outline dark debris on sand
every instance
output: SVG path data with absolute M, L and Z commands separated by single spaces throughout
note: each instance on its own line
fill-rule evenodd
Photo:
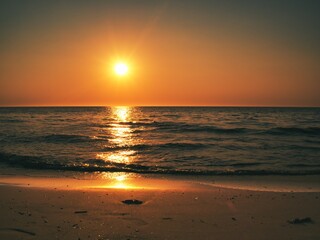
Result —
M 78 214 L 83 214 L 88 212 L 86 210 L 82 210 L 80 211 L 76 211 L 73 213 Z
M 33 236 L 37 235 L 36 234 L 36 233 L 22 229 L 18 228 L 1 228 L 0 230 L 6 230 L 18 232 Z
M 307 218 L 303 218 L 299 219 L 301 218 L 296 218 L 292 220 L 289 220 L 288 223 L 293 224 L 303 224 L 314 223 L 312 219 L 309 217 L 305 217 Z
M 143 203 L 144 202 L 139 200 L 133 199 L 130 199 L 122 201 L 122 203 L 130 205 L 139 205 Z

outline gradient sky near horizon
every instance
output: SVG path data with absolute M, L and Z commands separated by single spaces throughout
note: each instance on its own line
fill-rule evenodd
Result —
M 201 105 L 224 106 L 228 105 L 247 106 L 320 106 L 320 1 L 305 0 L 269 1 L 221 1 L 188 0 L 174 1 L 139 0 L 89 1 L 34 1 L 1 0 L 0 7 L 0 106 L 90 105 Z M 112 66 L 118 58 L 129 64 L 129 75 L 120 78 L 113 73 Z

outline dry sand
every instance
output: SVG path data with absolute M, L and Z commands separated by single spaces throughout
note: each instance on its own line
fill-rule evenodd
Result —
M 50 179 L 46 183 L 45 178 L 7 177 L 1 176 L 0 197 L 0 239 L 6 240 L 15 239 L 161 239 L 320 239 L 320 192 L 316 190 L 306 192 L 274 192 L 269 189 L 262 191 L 227 188 L 231 186 L 220 184 L 216 187 L 214 181 L 196 181 L 170 180 L 140 179 L 147 184 L 136 188 L 119 185 L 120 189 L 116 185 L 98 184 L 94 181 L 82 181 L 75 179 Z M 289 222 L 297 218 L 301 219 L 309 217 L 312 222 L 294 224 Z M 143 204 L 126 204 L 121 201 L 139 199 Z M 153 188 L 149 186 L 158 186 Z

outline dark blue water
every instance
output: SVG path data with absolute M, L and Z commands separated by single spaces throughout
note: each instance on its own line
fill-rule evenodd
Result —
M 42 170 L 44 169 L 82 171 L 100 171 L 175 174 L 290 174 L 320 174 L 320 108 L 226 108 L 204 107 L 82 107 L 51 108 L 0 108 L 0 164 L 2 168 L 18 167 Z

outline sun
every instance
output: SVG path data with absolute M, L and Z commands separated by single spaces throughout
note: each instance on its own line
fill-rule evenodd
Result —
M 127 64 L 122 62 L 119 62 L 115 64 L 114 69 L 115 73 L 120 76 L 123 76 L 127 74 L 129 69 L 128 68 Z

